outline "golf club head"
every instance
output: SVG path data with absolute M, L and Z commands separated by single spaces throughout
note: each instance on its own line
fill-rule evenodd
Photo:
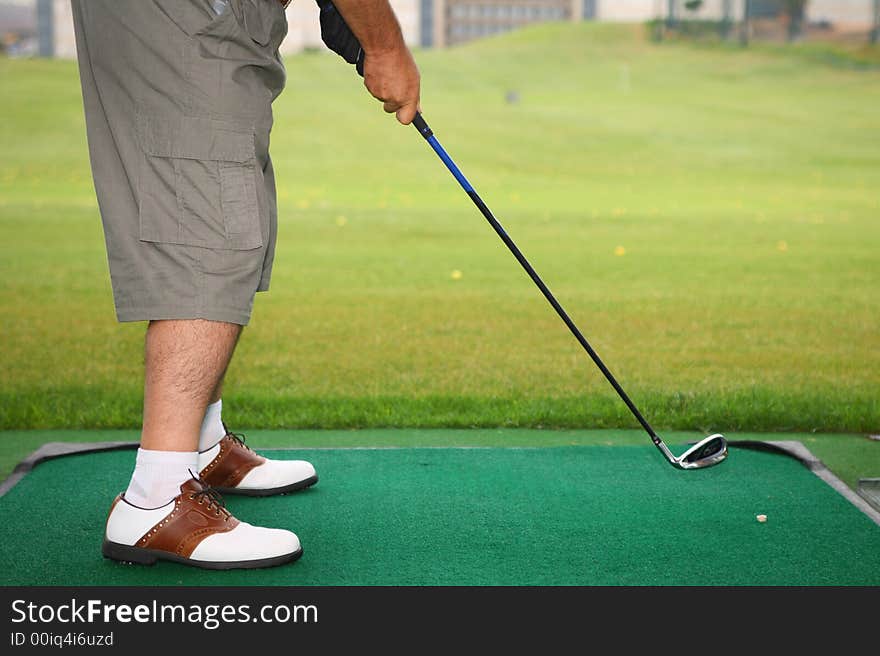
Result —
M 710 467 L 723 461 L 728 456 L 728 451 L 726 439 L 720 434 L 715 434 L 701 440 L 676 459 L 675 466 L 681 469 L 696 469 Z

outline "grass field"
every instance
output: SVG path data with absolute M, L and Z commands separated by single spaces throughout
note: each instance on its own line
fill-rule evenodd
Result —
M 423 75 L 423 112 L 443 143 L 649 419 L 661 430 L 880 432 L 880 191 L 880 70 L 832 65 L 796 53 L 648 43 L 639 29 L 585 24 L 543 26 L 449 51 L 416 53 Z M 260 296 L 228 377 L 225 396 L 244 427 L 468 427 L 631 428 L 632 417 L 413 128 L 398 127 L 365 92 L 351 69 L 330 56 L 308 54 L 287 59 L 288 87 L 276 103 L 272 153 L 279 182 L 280 236 L 271 292 Z M 0 152 L 0 309 L 4 325 L 0 358 L 0 428 L 132 428 L 139 423 L 143 324 L 115 324 L 98 212 L 90 176 L 76 63 L 68 61 L 0 61 Z

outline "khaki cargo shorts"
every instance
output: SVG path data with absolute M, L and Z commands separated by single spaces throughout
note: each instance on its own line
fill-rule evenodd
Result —
M 286 73 L 277 48 L 288 31 L 285 11 L 277 0 L 109 0 L 71 0 L 91 165 L 103 226 L 116 311 L 119 321 L 199 318 L 247 325 L 256 291 L 268 290 L 277 233 L 277 206 L 273 168 L 268 150 L 273 118 L 271 104 L 284 88 Z

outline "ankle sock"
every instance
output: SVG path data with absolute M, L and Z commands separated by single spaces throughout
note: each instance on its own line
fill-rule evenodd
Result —
M 205 452 L 214 446 L 225 436 L 226 432 L 221 418 L 222 404 L 222 399 L 214 403 L 207 406 L 200 433 L 199 444 L 198 448 L 200 452 Z
M 168 503 L 180 493 L 180 485 L 199 473 L 197 452 L 162 451 L 138 449 L 135 468 L 125 496 L 126 501 L 136 506 L 144 508 L 156 508 Z

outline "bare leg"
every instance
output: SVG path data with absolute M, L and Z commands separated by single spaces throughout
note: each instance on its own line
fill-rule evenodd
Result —
M 223 377 L 233 354 L 241 329 L 241 325 L 203 320 L 165 320 L 150 322 L 145 341 L 144 417 L 141 447 L 148 450 L 193 452 L 198 449 L 199 435 L 206 408 L 215 394 L 219 397 Z
M 226 523 L 231 516 L 217 497 L 208 492 L 210 484 L 200 477 L 198 448 L 199 432 L 210 396 L 217 390 L 232 356 L 241 329 L 240 325 L 202 320 L 152 321 L 147 330 L 145 351 L 146 369 L 142 444 L 128 489 L 111 506 L 101 553 L 111 559 L 151 564 L 161 557 L 203 567 L 213 562 L 235 567 L 264 566 L 292 562 L 303 552 L 297 536 L 289 531 Z M 281 491 L 290 491 L 297 486 L 281 485 Z M 317 480 L 315 476 L 298 487 L 310 485 Z M 206 535 L 220 540 L 204 541 Z
M 217 383 L 211 395 L 209 400 L 209 404 L 213 404 L 220 400 L 222 395 L 223 378 L 222 376 Z

